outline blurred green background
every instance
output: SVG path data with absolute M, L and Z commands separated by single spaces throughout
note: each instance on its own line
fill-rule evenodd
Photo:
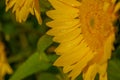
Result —
M 6 48 L 6 52 L 9 64 L 10 64 L 14 72 L 12 75 L 7 75 L 5 76 L 5 80 L 70 80 L 65 76 L 67 75 L 63 73 L 61 68 L 58 68 L 52 65 L 58 56 L 55 54 L 54 50 L 58 45 L 58 43 L 54 43 L 52 40 L 52 37 L 45 34 L 49 27 L 46 26 L 45 23 L 51 20 L 51 19 L 46 16 L 45 12 L 53 8 L 47 0 L 40 0 L 41 18 L 42 16 L 43 21 L 42 25 L 39 25 L 35 17 L 36 16 L 29 15 L 29 16 L 26 22 L 22 23 L 20 23 L 16 22 L 15 17 L 15 16 L 10 10 L 7 12 L 5 12 L 5 0 L 0 0 L 0 40 L 2 40 L 5 44 Z M 108 73 L 108 80 L 120 80 L 120 27 L 120 17 L 119 19 L 115 21 L 116 29 L 117 31 L 116 36 L 116 40 L 114 44 L 115 48 L 115 49 L 113 52 L 111 60 L 109 60 Z M 81 75 L 76 79 L 78 80 L 82 80 Z M 96 76 L 96 80 L 98 80 L 98 76 Z

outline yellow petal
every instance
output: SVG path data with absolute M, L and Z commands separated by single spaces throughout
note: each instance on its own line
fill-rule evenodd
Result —
M 67 5 L 74 7 L 78 7 L 82 4 L 76 0 L 57 0 L 60 1 Z
M 77 38 L 80 34 L 81 33 L 81 29 L 79 28 L 80 29 L 77 28 L 74 30 L 68 32 L 68 33 L 67 32 L 63 32 L 63 33 L 66 33 L 66 34 L 59 34 L 54 37 L 53 40 L 57 42 L 65 42 L 65 41 L 70 41 L 70 40 L 73 40 L 74 38 Z M 63 40 L 63 39 L 65 39 Z M 66 31 L 66 30 L 65 30 Z M 62 32 L 62 31 L 61 32 Z
M 57 49 L 54 51 L 57 51 L 59 53 L 66 53 L 64 52 L 69 51 L 75 47 L 77 47 L 80 43 L 83 38 L 81 35 L 79 36 L 77 36 L 79 37 L 75 39 L 70 41 L 61 43 Z
M 99 68 L 99 76 L 100 74 L 99 80 L 107 80 L 107 71 L 106 73 L 107 69 L 107 62 L 105 63 L 100 65 Z
M 98 65 L 95 63 L 91 65 L 90 66 L 87 71 L 82 75 L 84 75 L 83 78 L 85 80 L 94 80 L 96 75 L 98 71 Z
M 58 36 L 63 34 L 64 35 L 66 33 L 68 33 L 77 29 L 76 27 L 77 27 L 76 25 L 75 27 L 66 29 L 63 27 L 57 27 L 52 29 L 47 32 L 47 34 L 54 35 L 54 36 Z
M 78 9 L 74 9 L 74 8 L 69 10 L 67 8 L 67 11 L 53 10 L 47 12 L 47 14 L 50 18 L 59 20 L 60 19 L 71 19 L 75 18 L 79 16 L 78 13 Z M 70 10 L 71 10 L 73 11 L 71 12 Z M 61 16 L 59 16 L 60 14 Z M 62 14 L 63 15 L 61 15 L 61 14 Z
M 113 49 L 113 43 L 115 39 L 115 34 L 111 34 L 106 41 L 104 45 L 104 54 L 102 58 L 101 63 L 103 63 L 107 61 L 107 60 L 111 58 L 111 53 Z
M 63 12 L 63 9 L 66 13 L 66 11 L 70 11 L 73 12 L 70 10 L 74 10 L 75 9 L 71 6 L 67 5 L 63 3 L 59 0 L 48 0 L 53 6 L 54 8 L 58 10 L 62 10 Z M 64 10 L 63 8 L 64 6 Z M 62 6 L 62 7 L 61 8 L 61 6 Z
M 114 10 L 114 14 L 115 13 L 119 10 L 120 10 L 120 2 L 118 2 Z
M 23 8 L 22 7 L 25 2 L 25 0 L 17 0 L 16 3 L 13 8 L 12 12 L 15 12 L 18 8 L 19 10 L 19 7 Z
M 74 69 L 70 72 L 69 77 L 71 77 L 71 80 L 75 80 L 75 79 L 83 70 L 89 61 L 94 57 L 95 53 L 91 52 L 87 53 L 86 54 L 81 60 L 80 59 L 78 63 L 76 63 Z
M 38 3 L 40 2 L 37 0 L 35 0 L 34 7 L 35 15 L 37 19 L 39 24 L 42 24 L 42 20 L 40 16 L 41 15 L 40 12 L 40 7 Z
M 77 53 L 77 51 L 72 53 L 73 54 L 69 55 L 70 53 L 61 55 L 56 61 L 54 64 L 54 65 L 61 66 L 68 66 L 76 63 L 80 61 L 78 60 L 80 60 L 87 55 L 85 54 L 88 53 L 90 49 L 86 46 L 83 47 L 80 47 L 79 51 Z M 78 55 L 79 55 L 79 56 L 78 57 Z
M 6 4 L 7 6 L 6 7 L 6 11 L 7 11 L 11 8 L 12 8 L 14 4 L 15 4 L 17 0 L 10 0 L 10 2 Z M 7 0 L 7 2 L 8 2 L 8 1 Z
M 70 19 L 68 20 L 55 20 L 47 23 L 48 26 L 52 28 L 58 27 L 71 28 L 79 23 L 79 19 Z

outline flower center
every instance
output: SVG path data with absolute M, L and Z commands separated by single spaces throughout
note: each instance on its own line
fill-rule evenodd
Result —
M 80 14 L 79 12 L 80 16 L 79 15 L 80 19 L 80 23 L 82 23 L 81 27 L 83 35 L 84 35 L 84 38 L 88 45 L 89 46 L 94 50 L 98 49 L 102 47 L 105 41 L 114 29 L 113 30 L 112 19 L 112 14 L 107 11 L 107 9 L 105 12 L 105 9 L 103 9 L 105 5 L 104 4 L 104 0 L 83 0 L 79 10 L 80 10 Z
M 95 22 L 94 18 L 91 18 L 90 21 L 90 26 L 93 27 L 94 27 Z

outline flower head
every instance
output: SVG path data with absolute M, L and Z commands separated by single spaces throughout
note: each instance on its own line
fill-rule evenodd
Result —
M 7 61 L 5 54 L 4 47 L 4 45 L 1 41 L 0 43 L 0 80 L 3 80 L 4 76 L 8 73 L 8 74 L 12 74 L 13 71 L 12 70 Z
M 6 10 L 7 12 L 10 8 L 14 7 L 13 8 L 12 12 L 15 13 L 16 17 L 16 19 L 18 22 L 22 22 L 26 21 L 27 18 L 30 12 L 32 15 L 35 15 L 37 19 L 39 24 L 43 23 L 42 22 L 40 15 L 39 5 L 39 1 L 37 0 L 6 0 Z
M 49 1 L 52 5 L 54 8 L 54 10 L 51 10 L 47 12 L 47 15 L 53 19 L 54 20 L 46 24 L 52 28 L 47 33 L 50 35 L 54 36 L 53 40 L 60 43 L 60 44 L 55 51 L 60 57 L 55 61 L 54 65 L 63 67 L 63 71 L 68 74 L 71 79 L 71 80 L 75 80 L 75 79 L 78 75 L 82 73 L 83 75 L 83 79 L 86 80 L 94 80 L 95 77 L 98 72 L 99 76 L 99 80 L 107 80 L 107 63 L 109 58 L 110 60 L 112 50 L 114 49 L 113 47 L 113 43 L 115 39 L 115 31 L 113 26 L 113 22 L 115 18 L 114 9 L 115 0 L 79 0 L 81 1 L 73 0 L 49 0 Z

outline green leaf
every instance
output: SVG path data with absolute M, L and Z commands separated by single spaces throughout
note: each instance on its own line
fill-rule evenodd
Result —
M 44 34 L 46 35 L 44 35 L 39 39 L 38 44 L 38 52 L 39 52 L 41 56 L 40 55 L 40 59 L 43 59 L 45 61 L 49 61 L 49 60 L 45 53 L 46 48 L 47 48 L 53 43 L 52 38 L 51 36 Z
M 37 52 L 33 54 L 26 62 L 21 65 L 10 79 L 11 80 L 21 80 L 28 76 L 30 76 L 30 75 L 39 71 L 43 71 L 48 69 L 51 65 L 51 64 L 47 62 L 42 59 L 40 59 L 40 56 L 38 52 Z M 42 57 L 42 56 L 41 55 L 41 57 Z
M 45 35 L 41 37 L 38 43 L 38 50 L 39 52 L 34 53 L 29 59 L 20 66 L 11 78 L 10 80 L 17 80 L 15 79 L 19 80 L 24 79 L 26 77 L 39 71 L 47 70 L 51 65 L 49 62 L 48 58 L 44 52 L 47 47 L 51 45 L 49 44 L 52 44 L 52 37 L 48 36 L 49 35 Z
M 113 59 L 109 61 L 108 70 L 108 80 L 120 80 L 120 60 L 116 59 Z
M 45 72 L 47 73 L 42 73 L 36 77 L 39 78 L 36 80 L 59 80 L 56 75 L 49 73 Z
M 48 45 L 49 46 L 53 43 L 52 38 L 52 37 L 48 35 L 45 35 L 41 37 L 38 42 L 38 49 L 39 53 L 43 53 L 46 49 L 47 47 L 48 49 Z

